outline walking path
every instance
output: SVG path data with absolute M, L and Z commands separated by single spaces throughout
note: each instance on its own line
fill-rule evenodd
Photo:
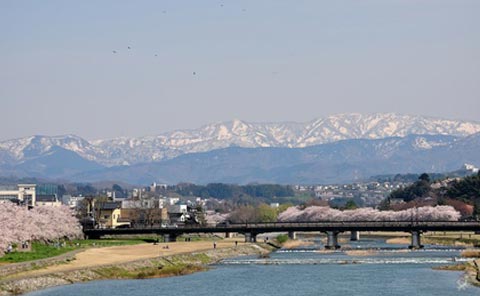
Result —
M 3 279 L 9 279 L 31 277 L 60 272 L 65 272 L 107 265 L 126 263 L 127 262 L 164 256 L 203 251 L 213 249 L 213 241 L 198 241 L 196 242 L 182 242 L 160 243 L 156 245 L 152 244 L 144 244 L 96 248 L 90 248 L 75 255 L 75 260 L 69 262 L 65 264 L 53 265 L 45 268 L 18 273 Z M 216 241 L 216 248 L 227 248 L 235 245 L 235 240 L 243 244 L 239 239 L 225 239 Z

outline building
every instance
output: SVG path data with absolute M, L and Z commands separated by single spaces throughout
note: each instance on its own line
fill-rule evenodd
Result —
M 37 195 L 35 205 L 38 206 L 50 206 L 57 207 L 62 205 L 61 201 L 59 201 L 56 195 L 57 194 L 50 194 L 48 195 Z
M 168 187 L 168 185 L 166 184 L 158 184 L 155 182 L 151 184 L 149 189 L 151 193 L 152 192 L 157 192 L 162 190 L 166 190 Z
M 67 195 L 63 195 L 62 198 L 62 203 L 72 209 L 78 209 L 81 202 L 86 197 L 80 196 L 75 196 Z
M 168 207 L 168 216 L 171 223 L 180 224 L 182 224 L 186 222 L 189 217 L 187 205 L 172 205 Z
M 127 208 L 131 209 L 138 208 L 164 208 L 166 204 L 164 199 L 150 198 L 145 198 L 143 199 L 126 199 L 121 201 L 122 205 L 122 208 L 127 209 Z
M 20 203 L 20 204 L 27 205 L 32 207 L 36 205 L 36 184 L 17 184 L 17 188 L 7 187 L 0 189 L 0 200 L 9 200 Z
M 172 206 L 176 204 L 180 201 L 180 198 L 176 197 L 168 197 L 167 200 L 168 205 Z
M 154 227 L 160 227 L 164 225 L 168 224 L 168 213 L 166 208 L 121 208 L 121 218 L 125 221 L 129 221 L 132 227 L 147 227 L 145 226 Z
M 98 213 L 96 213 L 97 221 L 99 228 L 109 228 L 126 227 L 130 227 L 130 221 L 121 217 L 121 203 L 117 202 L 104 202 L 99 205 L 97 209 Z
M 471 174 L 475 174 L 479 172 L 479 168 L 475 167 L 474 165 L 468 164 L 464 164 L 463 167 L 463 169 L 467 171 L 473 173 Z

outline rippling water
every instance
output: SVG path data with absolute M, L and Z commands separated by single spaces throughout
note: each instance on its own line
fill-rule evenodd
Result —
M 130 296 L 149 295 L 169 295 L 174 294 L 183 296 L 216 295 L 273 295 L 277 296 L 304 295 L 434 295 L 480 295 L 480 289 L 466 284 L 461 272 L 431 270 L 433 266 L 444 265 L 466 260 L 459 257 L 461 249 L 428 246 L 422 251 L 407 251 L 404 245 L 386 245 L 380 240 L 365 240 L 351 245 L 353 250 L 362 252 L 362 256 L 355 256 L 356 252 L 350 252 L 353 256 L 341 251 L 323 252 L 320 245 L 292 250 L 281 250 L 272 254 L 269 258 L 245 257 L 225 260 L 214 266 L 212 270 L 180 277 L 140 280 L 116 280 L 100 281 L 53 288 L 28 294 L 32 296 L 49 295 L 93 295 L 97 296 L 126 295 Z

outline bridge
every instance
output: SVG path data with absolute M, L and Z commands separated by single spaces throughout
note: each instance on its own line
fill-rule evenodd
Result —
M 359 239 L 359 232 L 365 231 L 374 232 L 386 231 L 387 232 L 407 232 L 411 233 L 411 243 L 409 247 L 415 249 L 423 247 L 421 244 L 421 234 L 430 231 L 441 231 L 445 232 L 458 231 L 471 231 L 480 232 L 480 222 L 424 221 L 360 221 L 350 222 L 328 221 L 326 222 L 285 222 L 265 223 L 219 224 L 215 226 L 189 225 L 181 227 L 143 227 L 127 228 L 105 229 L 84 229 L 83 232 L 87 238 L 100 238 L 106 235 L 118 235 L 151 234 L 163 235 L 166 241 L 176 241 L 177 237 L 183 234 L 202 233 L 240 233 L 245 235 L 245 242 L 256 242 L 256 236 L 263 233 L 282 232 L 287 232 L 290 238 L 295 238 L 295 232 L 319 232 L 326 233 L 327 237 L 327 243 L 324 248 L 331 249 L 336 249 L 340 248 L 338 241 L 338 234 L 345 232 L 350 232 L 352 241 Z

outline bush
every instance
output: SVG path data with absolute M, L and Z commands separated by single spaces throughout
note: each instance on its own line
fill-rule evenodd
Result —
M 276 237 L 277 242 L 281 244 L 285 243 L 289 239 L 288 235 L 284 234 L 281 234 Z

